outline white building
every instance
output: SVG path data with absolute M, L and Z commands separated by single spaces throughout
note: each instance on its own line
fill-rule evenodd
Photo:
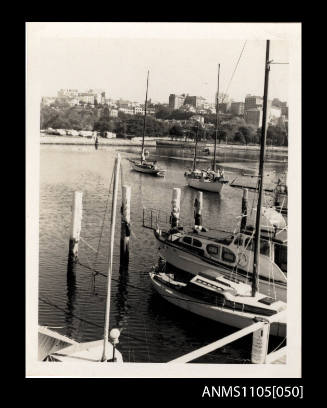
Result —
M 202 126 L 204 123 L 204 117 L 200 115 L 193 115 L 190 119 L 190 121 L 197 122 L 201 124 Z
M 123 108 L 121 106 L 118 110 L 126 114 L 134 115 L 134 109 L 127 108 Z
M 118 117 L 118 109 L 110 109 L 109 114 L 110 117 Z

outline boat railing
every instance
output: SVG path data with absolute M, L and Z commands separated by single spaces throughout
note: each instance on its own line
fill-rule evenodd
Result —
M 159 227 L 162 230 L 170 230 L 170 216 L 171 214 L 165 211 L 159 209 L 153 208 L 143 208 L 143 227 L 150 229 L 155 230 Z M 240 231 L 236 228 L 234 232 L 222 229 L 217 229 L 210 226 L 210 228 L 205 225 L 207 231 L 221 233 L 236 234 Z M 182 217 L 179 217 L 179 225 L 184 227 L 184 229 L 191 229 L 195 226 L 193 225 L 189 221 Z
M 265 326 L 281 320 L 285 317 L 285 310 L 272 316 L 267 316 L 264 321 L 258 321 L 225 337 L 189 353 L 168 362 L 168 364 L 173 363 L 186 363 L 190 362 L 229 344 L 245 336 L 255 332 L 261 331 Z M 267 354 L 268 344 L 266 348 L 262 343 L 262 350 L 259 350 L 262 355 L 262 359 L 265 364 L 275 363 L 286 358 L 286 346 L 276 351 Z M 254 362 L 253 356 L 254 352 L 258 353 L 258 346 L 255 338 L 253 335 L 252 354 L 252 362 Z M 267 330 L 268 336 L 267 343 L 269 340 L 269 330 Z
M 155 230 L 160 226 L 160 227 L 164 227 L 169 230 L 170 214 L 164 211 L 159 209 L 149 208 L 143 208 L 143 227 L 146 228 L 150 229 Z

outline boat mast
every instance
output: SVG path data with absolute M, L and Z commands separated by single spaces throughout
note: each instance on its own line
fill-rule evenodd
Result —
M 106 311 L 105 318 L 104 339 L 103 354 L 101 360 L 102 362 L 108 360 L 108 340 L 109 328 L 110 306 L 111 284 L 112 269 L 114 242 L 115 229 L 116 211 L 117 198 L 119 179 L 120 159 L 120 154 L 118 154 L 115 160 L 114 173 L 114 182 L 112 203 L 111 220 L 110 242 L 109 253 L 109 261 L 107 283 L 107 288 Z
M 266 126 L 267 112 L 268 90 L 268 83 L 270 67 L 269 54 L 270 44 L 270 40 L 267 40 L 266 45 L 265 70 L 264 88 L 263 107 L 262 127 L 261 132 L 261 141 L 260 158 L 259 167 L 258 190 L 258 198 L 256 220 L 254 250 L 253 278 L 252 285 L 252 296 L 254 297 L 258 289 L 259 262 L 260 254 L 260 236 L 261 220 L 261 216 L 263 193 L 264 169 L 264 165 L 266 142 Z
M 216 109 L 216 128 L 215 137 L 214 152 L 214 156 L 212 165 L 212 169 L 215 173 L 216 171 L 216 155 L 217 137 L 218 133 L 219 115 L 219 82 L 220 68 L 220 64 L 218 64 L 218 83 L 217 90 Z
M 198 133 L 199 125 L 197 125 L 197 127 L 195 139 L 195 149 L 194 153 L 193 168 L 193 172 L 196 168 L 197 152 L 198 135 Z
M 148 89 L 149 75 L 149 71 L 148 69 L 147 76 L 147 84 L 146 91 L 145 108 L 144 118 L 143 127 L 142 143 L 141 156 L 141 163 L 143 163 L 144 151 L 144 145 L 145 127 L 146 122 L 147 106 Z

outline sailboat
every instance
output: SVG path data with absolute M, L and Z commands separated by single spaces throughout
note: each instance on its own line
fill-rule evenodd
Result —
M 214 155 L 212 164 L 212 168 L 207 170 L 202 170 L 196 169 L 197 150 L 198 134 L 198 126 L 197 128 L 194 153 L 193 168 L 190 170 L 185 172 L 184 175 L 186 179 L 189 186 L 197 189 L 205 191 L 221 193 L 223 186 L 229 182 L 224 177 L 224 173 L 223 169 L 217 168 L 216 163 L 217 136 L 219 121 L 219 84 L 220 64 L 218 64 L 218 85 L 216 107 L 216 130 L 215 134 Z
M 270 41 L 267 39 L 265 69 L 264 98 L 259 172 L 260 178 L 256 220 L 256 227 L 254 233 L 254 248 L 252 280 L 251 285 L 240 280 L 238 275 L 228 274 L 212 269 L 206 264 L 206 269 L 201 269 L 190 278 L 182 277 L 177 273 L 166 268 L 165 260 L 161 259 L 157 267 L 150 272 L 152 287 L 164 298 L 171 303 L 193 313 L 236 328 L 242 328 L 251 324 L 254 318 L 265 319 L 278 313 L 286 311 L 286 302 L 277 299 L 259 292 L 258 286 L 261 264 L 260 250 L 261 222 L 261 206 L 263 195 L 263 177 L 266 137 L 266 120 L 268 89 L 269 63 L 269 51 Z M 286 312 L 276 321 L 271 325 L 270 334 L 277 336 L 286 336 Z M 212 254 L 217 253 L 223 254 L 225 250 L 226 259 L 232 255 L 224 245 L 219 249 L 214 240 L 206 246 L 206 250 L 212 250 Z M 188 244 L 193 244 L 195 249 L 204 252 L 202 242 L 192 237 Z M 200 265 L 199 259 L 194 268 Z
M 134 170 L 139 172 L 153 175 L 158 176 L 164 176 L 166 170 L 158 168 L 156 161 L 146 161 L 146 153 L 144 149 L 144 141 L 146 121 L 147 109 L 148 86 L 149 80 L 149 70 L 147 73 L 147 82 L 146 93 L 145 106 L 143 126 L 142 140 L 141 155 L 141 160 L 130 160 L 131 163 Z
M 113 256 L 115 227 L 116 212 L 120 163 L 120 155 L 118 154 L 115 161 L 114 174 L 114 181 L 112 205 L 111 218 L 111 232 L 109 252 L 109 260 L 107 286 L 107 292 L 105 318 L 104 334 L 103 339 L 89 342 L 80 343 L 56 332 L 45 326 L 39 326 L 38 334 L 39 338 L 39 360 L 44 361 L 75 362 L 124 362 L 121 353 L 115 348 L 120 334 L 119 330 L 114 328 L 110 332 L 111 343 L 109 340 L 109 328 L 110 306 L 111 283 Z

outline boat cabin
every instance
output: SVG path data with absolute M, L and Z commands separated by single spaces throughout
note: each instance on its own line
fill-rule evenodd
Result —
M 178 233 L 170 236 L 174 243 L 199 256 L 207 258 L 230 267 L 235 267 L 246 270 L 252 267 L 253 263 L 254 242 L 254 238 L 253 234 L 239 233 L 234 234 L 214 231 L 214 234 L 202 231 L 198 233 L 193 232 L 189 233 Z M 263 264 L 267 264 L 267 269 L 273 261 L 284 273 L 287 269 L 287 246 L 280 243 L 278 239 L 273 240 L 269 240 L 267 235 L 262 234 L 262 238 L 260 241 L 260 253 L 262 257 Z

